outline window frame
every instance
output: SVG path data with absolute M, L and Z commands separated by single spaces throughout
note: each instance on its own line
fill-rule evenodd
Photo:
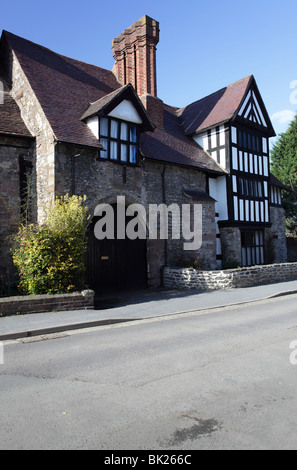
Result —
M 140 131 L 140 127 L 138 124 L 113 117 L 112 116 L 99 116 L 99 140 L 105 149 L 100 151 L 100 160 L 105 161 L 109 161 L 120 164 L 127 165 L 135 166 L 139 165 L 139 151 Z M 107 137 L 101 133 L 101 120 L 106 118 L 108 125 Z M 127 134 L 128 140 L 122 139 L 122 135 L 121 131 L 122 125 L 127 125 Z M 117 136 L 115 137 L 111 135 L 112 126 L 112 122 L 117 122 Z M 116 144 L 116 154 L 117 152 L 116 158 L 111 158 L 111 147 L 112 142 Z M 122 160 L 122 151 L 124 145 L 127 149 L 127 160 Z M 134 142 L 131 137 L 131 133 L 132 129 L 136 129 L 136 135 Z M 131 152 L 134 147 L 135 149 L 135 161 L 132 161 Z
M 280 207 L 282 207 L 282 192 L 280 188 L 274 185 L 272 185 L 270 186 L 269 197 L 269 201 L 271 206 Z
M 265 264 L 265 235 L 263 230 L 241 230 L 241 265 L 244 267 L 249 267 L 257 265 L 261 265 Z M 249 258 L 251 259 L 251 263 L 248 262 Z M 258 237 L 259 243 L 256 242 Z M 245 258 L 245 263 L 243 262 Z M 256 261 L 259 260 L 259 263 Z
M 264 193 L 263 180 L 249 178 L 241 177 L 243 176 L 238 176 L 237 183 L 238 193 L 239 197 L 246 199 L 253 200 L 265 200 Z

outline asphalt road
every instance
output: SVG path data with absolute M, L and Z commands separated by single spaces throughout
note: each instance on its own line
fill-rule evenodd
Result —
M 0 366 L 0 449 L 62 449 L 145 450 L 238 449 L 297 449 L 297 365 L 290 364 L 290 358 L 296 358 L 290 344 L 297 339 L 297 295 L 292 295 L 276 299 L 197 314 L 194 313 L 66 333 L 45 337 L 30 338 L 4 344 L 4 364 Z

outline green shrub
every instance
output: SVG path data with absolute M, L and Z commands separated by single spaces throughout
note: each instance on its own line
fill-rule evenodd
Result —
M 26 294 L 65 293 L 79 290 L 84 287 L 84 277 L 85 273 L 84 256 L 86 248 L 86 241 L 85 236 L 89 222 L 89 218 L 85 204 L 85 198 L 74 196 L 70 197 L 67 195 L 56 199 L 55 204 L 49 209 L 47 223 L 42 226 L 35 225 L 21 226 L 14 240 L 13 253 L 13 260 L 18 270 L 20 280 L 18 288 L 21 293 Z

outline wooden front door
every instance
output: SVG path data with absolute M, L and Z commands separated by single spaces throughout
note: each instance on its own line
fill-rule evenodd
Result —
M 93 289 L 97 295 L 103 295 L 107 293 L 145 288 L 147 285 L 147 258 L 146 260 L 147 245 L 146 240 L 129 240 L 128 238 L 121 240 L 116 239 L 112 240 L 107 239 L 99 240 L 94 236 L 94 227 L 99 218 L 94 216 L 88 235 L 87 268 L 87 280 L 89 288 Z M 114 205 L 115 221 L 116 219 L 116 208 Z M 115 226 L 115 238 L 117 232 Z

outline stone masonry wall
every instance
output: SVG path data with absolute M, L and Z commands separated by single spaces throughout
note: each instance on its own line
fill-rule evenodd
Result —
M 285 215 L 285 211 L 283 207 L 270 206 L 270 217 L 271 227 L 265 230 L 265 242 L 267 247 L 266 252 L 266 262 L 273 263 L 285 263 L 287 260 L 287 253 L 286 232 Z
M 228 267 L 236 267 L 241 265 L 241 233 L 239 227 L 221 227 L 220 229 L 222 249 L 223 260 L 223 267 L 227 268 Z
M 7 315 L 19 313 L 21 314 L 42 312 L 63 311 L 86 309 L 92 309 L 94 306 L 94 292 L 90 290 L 68 294 L 42 295 L 37 295 L 23 296 L 0 298 L 0 313 Z
M 33 171 L 36 175 L 37 207 L 37 212 L 36 217 L 39 223 L 43 222 L 45 218 L 46 206 L 54 201 L 55 193 L 55 170 L 54 137 L 53 132 L 37 99 L 14 53 L 11 58 L 11 72 L 12 95 L 20 108 L 22 117 L 27 127 L 36 139 L 36 154 L 33 163 Z
M 168 288 L 189 289 L 200 289 L 205 290 L 228 289 L 261 285 L 279 282 L 283 282 L 297 279 L 297 263 L 284 263 L 271 265 L 257 266 L 246 268 L 217 271 L 198 271 L 194 269 L 187 269 L 173 268 L 165 267 L 163 275 L 163 280 L 164 286 Z
M 12 235 L 17 232 L 20 222 L 20 186 L 19 163 L 19 156 L 27 156 L 30 160 L 30 149 L 31 143 L 24 139 L 8 137 L 0 137 L 0 218 L 1 222 L 0 227 L 0 275 L 3 275 L 8 282 L 12 282 L 13 278 L 13 269 L 12 260 L 10 252 Z
M 148 213 L 149 204 L 159 204 L 164 203 L 168 206 L 173 203 L 179 204 L 177 205 L 199 203 L 199 201 L 193 201 L 185 196 L 183 190 L 188 189 L 204 191 L 206 186 L 206 176 L 199 171 L 147 160 L 141 160 L 139 167 L 127 166 L 97 159 L 97 153 L 66 144 L 57 144 L 56 148 L 55 161 L 56 194 L 65 194 L 71 192 L 73 188 L 76 195 L 87 196 L 87 204 L 92 216 L 96 206 L 101 203 L 114 204 L 117 200 L 117 196 L 125 196 L 127 205 L 134 203 L 141 203 Z M 148 273 L 149 285 L 156 286 L 161 284 L 161 269 L 167 262 L 172 262 L 185 257 L 192 260 L 198 256 L 204 259 L 208 268 L 214 268 L 216 263 L 216 242 L 214 226 L 215 216 L 214 202 L 203 201 L 203 244 L 199 252 L 185 252 L 183 248 L 184 240 L 172 240 L 170 236 L 168 241 L 160 240 L 148 240 L 147 249 Z M 73 159 L 73 155 L 81 154 Z M 75 173 L 74 182 L 72 177 Z

